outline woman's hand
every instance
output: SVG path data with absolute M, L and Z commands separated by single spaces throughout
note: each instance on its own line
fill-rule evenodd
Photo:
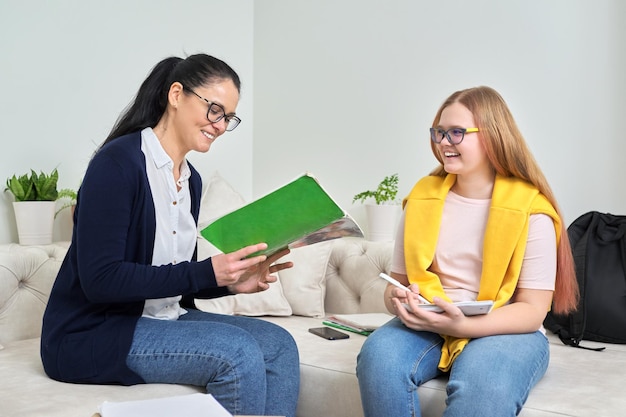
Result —
M 405 291 L 407 298 L 403 301 L 397 298 L 392 300 L 398 316 L 405 326 L 417 331 L 427 331 L 436 333 L 462 337 L 463 329 L 466 324 L 468 319 L 458 307 L 451 303 L 437 297 L 434 298 L 433 303 L 444 310 L 442 313 L 438 313 L 426 310 L 419 307 L 420 301 L 414 293 L 409 293 Z M 402 303 L 407 304 L 407 309 Z
M 407 293 L 407 303 L 413 311 L 407 311 L 397 299 L 391 299 L 398 316 L 405 325 L 411 329 L 429 331 L 456 337 L 475 338 L 499 334 L 509 334 L 530 333 L 536 331 L 540 328 L 551 303 L 552 291 L 524 289 L 517 289 L 512 302 L 493 310 L 488 314 L 466 317 L 458 306 L 437 297 L 433 298 L 433 303 L 443 309 L 442 313 L 431 312 L 418 307 L 419 302 L 413 294 Z
M 463 326 L 467 325 L 467 319 L 458 307 L 439 298 L 433 300 L 434 304 L 442 308 L 444 313 L 437 313 L 420 308 L 418 305 L 422 303 L 419 298 L 420 290 L 418 285 L 414 283 L 409 285 L 408 276 L 391 272 L 391 276 L 404 285 L 408 287 L 409 291 L 403 290 L 389 283 L 385 291 L 385 304 L 390 312 L 397 315 L 406 327 L 410 328 L 417 331 L 428 331 L 442 334 L 455 335 L 460 336 L 464 330 Z
M 553 291 L 518 288 L 511 302 L 499 308 L 495 309 L 488 314 L 468 317 L 464 315 L 460 308 L 449 302 L 437 297 L 433 298 L 433 303 L 443 309 L 442 313 L 433 312 L 419 307 L 420 302 L 418 298 L 419 286 L 415 284 L 410 285 L 406 275 L 391 273 L 391 276 L 409 288 L 410 292 L 388 284 L 385 290 L 385 304 L 390 313 L 397 315 L 406 327 L 419 331 L 425 331 L 457 337 L 477 338 L 497 334 L 510 334 L 534 332 L 540 328 L 551 303 Z
M 273 283 L 277 280 L 276 276 L 272 274 L 284 269 L 291 268 L 294 264 L 291 262 L 273 264 L 280 258 L 291 252 L 286 248 L 268 257 L 263 255 L 247 258 L 249 255 L 267 248 L 266 243 L 261 243 L 254 245 L 248 246 L 232 253 L 216 255 L 211 258 L 218 286 L 227 286 L 232 293 L 253 293 L 265 290 L 269 288 L 269 283 Z
M 391 284 L 388 284 L 385 290 L 384 298 L 385 304 L 389 312 L 393 314 L 397 314 L 397 309 L 396 304 L 392 301 L 395 299 L 399 300 L 399 304 L 407 304 L 408 296 L 409 292 L 414 294 L 416 298 L 420 291 L 418 284 L 409 284 L 407 275 L 397 274 L 399 273 L 390 272 L 391 277 L 410 290 L 408 291 Z

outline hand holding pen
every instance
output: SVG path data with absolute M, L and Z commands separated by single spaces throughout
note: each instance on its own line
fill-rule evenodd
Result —
M 406 291 L 411 292 L 411 290 L 407 287 L 402 284 L 398 281 L 390 276 L 384 273 L 380 273 L 379 276 L 391 284 L 397 287 Z M 432 304 L 422 296 L 419 294 L 417 294 L 418 299 L 424 304 Z

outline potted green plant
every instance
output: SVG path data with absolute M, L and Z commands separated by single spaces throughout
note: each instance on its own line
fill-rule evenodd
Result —
M 48 244 L 52 242 L 52 236 L 56 203 L 58 196 L 57 184 L 58 180 L 58 172 L 56 168 L 49 175 L 41 171 L 38 175 L 32 168 L 30 173 L 19 176 L 14 175 L 7 179 L 5 191 L 9 191 L 13 195 L 15 200 L 13 203 L 20 245 L 27 245 Z
M 353 204 L 358 201 L 364 203 L 373 199 L 376 204 L 365 204 L 367 219 L 367 232 L 368 240 L 375 241 L 392 241 L 395 234 L 395 227 L 398 214 L 398 205 L 396 199 L 398 188 L 399 178 L 397 173 L 384 178 L 378 185 L 376 189 L 364 191 L 357 194 L 353 197 Z

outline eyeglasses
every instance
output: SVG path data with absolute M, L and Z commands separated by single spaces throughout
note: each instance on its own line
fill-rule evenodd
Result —
M 191 89 L 183 86 L 185 90 L 189 91 L 199 98 L 204 101 L 209 105 L 206 116 L 208 120 L 212 123 L 216 123 L 223 119 L 225 120 L 226 124 L 226 131 L 232 131 L 241 123 L 241 119 L 235 115 L 226 115 L 225 110 L 221 105 L 212 102 L 201 96 Z
M 444 138 L 447 138 L 450 144 L 455 145 L 459 144 L 463 141 L 465 133 L 472 133 L 480 131 L 478 128 L 452 128 L 446 131 L 440 128 L 430 128 L 431 141 L 438 144 L 442 142 Z

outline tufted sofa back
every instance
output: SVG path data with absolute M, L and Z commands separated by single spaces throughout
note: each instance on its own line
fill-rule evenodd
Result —
M 381 272 L 389 273 L 390 269 L 393 249 L 393 242 L 373 242 L 360 239 L 336 239 L 332 248 L 326 272 L 325 312 L 349 314 L 372 312 L 387 312 L 382 295 L 387 283 L 377 275 Z
M 13 341 L 39 337 L 41 332 L 43 314 L 49 295 L 52 286 L 67 250 L 69 243 L 58 243 L 44 246 L 22 246 L 15 244 L 0 245 L 0 345 Z

